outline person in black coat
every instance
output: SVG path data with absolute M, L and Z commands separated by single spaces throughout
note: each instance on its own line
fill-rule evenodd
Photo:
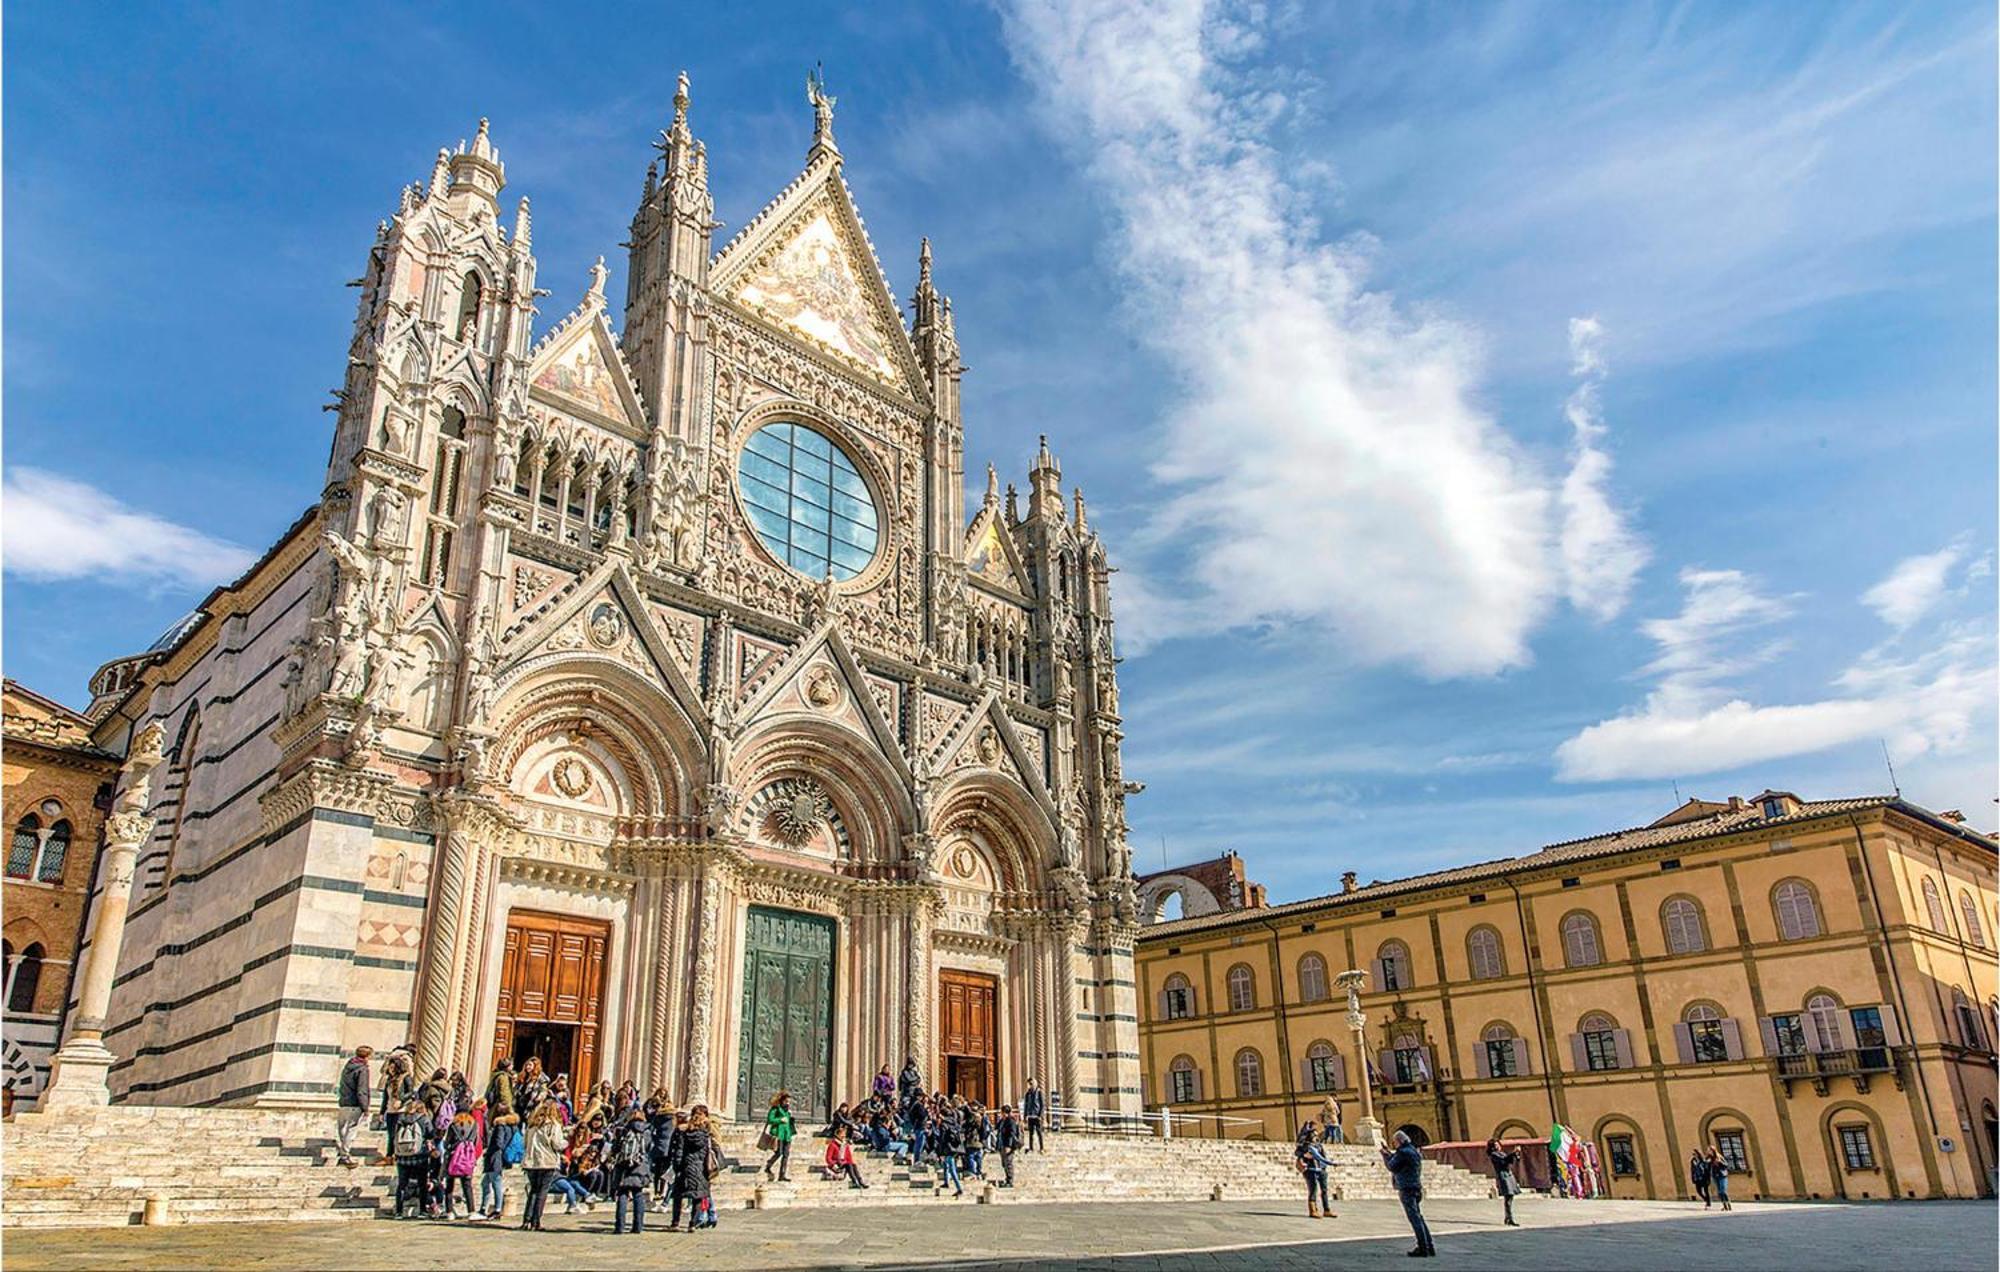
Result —
M 686 1202 L 690 1208 L 688 1231 L 715 1226 L 710 1187 L 710 1156 L 716 1151 L 712 1128 L 706 1106 L 697 1106 L 690 1114 L 686 1125 L 677 1137 L 675 1197 L 674 1215 L 676 1226 L 681 1205 Z
M 1519 1226 L 1514 1217 L 1512 1206 L 1513 1198 L 1521 1192 L 1515 1172 L 1520 1162 L 1519 1150 L 1502 1147 L 1496 1136 L 1487 1140 L 1486 1149 L 1494 1174 L 1497 1191 L 1503 1202 L 1505 1226 Z
M 611 1134 L 606 1171 L 615 1199 L 614 1234 L 624 1233 L 629 1209 L 632 1233 L 643 1233 L 647 1196 L 652 1179 L 651 1152 L 653 1133 L 643 1110 L 635 1107 L 629 1111 Z
M 1417 1246 L 1409 1253 L 1411 1257 L 1436 1257 L 1436 1251 L 1430 1231 L 1421 1210 L 1422 1193 L 1421 1182 L 1422 1154 L 1406 1133 L 1399 1131 L 1393 1136 L 1393 1148 L 1385 1145 L 1380 1151 L 1391 1174 L 1407 1217 L 1417 1241 Z

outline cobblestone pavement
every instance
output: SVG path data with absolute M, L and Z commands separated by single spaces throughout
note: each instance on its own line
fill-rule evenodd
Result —
M 509 1225 L 378 1221 L 5 1232 L 6 1269 L 323 1268 L 592 1268 L 761 1269 L 950 1267 L 961 1272 L 1098 1269 L 1108 1272 L 1215 1272 L 1402 1265 L 1410 1237 L 1395 1202 L 1347 1202 L 1336 1220 L 1314 1222 L 1287 1204 L 1245 1202 L 1120 1205 L 981 1206 L 941 1200 L 935 1205 L 728 1214 L 712 1233 L 612 1236 L 610 1210 L 550 1215 L 548 1232 L 526 1235 Z M 1440 1201 L 1428 1207 L 1441 1255 L 1436 1266 L 1632 1272 L 1648 1269 L 1903 1268 L 1932 1272 L 1995 1267 L 1995 1207 L 1989 1203 L 1740 1204 L 1728 1215 L 1682 1203 L 1619 1201 L 1582 1203 L 1523 1198 L 1517 1207 L 1521 1229 L 1500 1227 L 1497 1202 Z

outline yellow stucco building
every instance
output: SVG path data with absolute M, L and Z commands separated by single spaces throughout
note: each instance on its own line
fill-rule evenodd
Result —
M 1431 1141 L 1546 1134 L 1556 1120 L 1594 1141 L 1614 1196 L 1687 1196 L 1687 1156 L 1710 1143 L 1734 1161 L 1736 1197 L 1969 1197 L 1993 1195 L 1996 1157 L 1996 841 L 1945 815 L 1890 797 L 1810 801 L 1774 790 L 1751 800 L 1691 801 L 1651 825 L 1543 848 L 1529 855 L 1359 887 L 1350 873 L 1340 893 L 1273 907 L 1227 910 L 1146 927 L 1136 955 L 1146 1105 L 1206 1115 L 1205 1133 L 1289 1136 L 1335 1092 L 1351 1136 L 1360 1118 L 1364 1079 L 1381 1125 Z M 1368 972 L 1359 1040 L 1335 977 L 1348 968 Z

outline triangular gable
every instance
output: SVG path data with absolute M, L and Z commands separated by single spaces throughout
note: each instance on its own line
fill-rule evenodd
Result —
M 991 585 L 1010 590 L 1025 598 L 1032 596 L 1025 569 L 1011 535 L 1004 530 L 1000 516 L 990 508 L 983 508 L 974 518 L 967 532 L 964 562 L 970 576 Z
M 735 718 L 746 725 L 760 717 L 794 711 L 810 711 L 836 720 L 871 738 L 906 783 L 915 780 L 903 755 L 894 725 L 883 713 L 869 680 L 838 631 L 824 624 L 801 642 Z
M 898 307 L 833 156 L 822 156 L 757 216 L 718 255 L 712 269 L 712 289 L 735 305 L 824 356 L 919 401 L 926 398 L 921 371 Z
M 1056 815 L 1054 804 L 1041 777 L 1041 756 L 1029 754 L 1028 744 L 1002 706 L 997 692 L 990 689 L 978 704 L 960 720 L 932 754 L 943 761 L 932 766 L 932 771 L 943 775 L 974 767 L 1005 773 L 1020 783 L 1053 821 Z
M 628 666 L 666 692 L 698 728 L 708 720 L 699 696 L 674 656 L 674 641 L 661 630 L 640 589 L 622 561 L 612 560 L 584 579 L 564 601 L 503 639 L 495 678 L 502 689 L 547 655 L 562 654 L 605 657 Z
M 582 417 L 638 436 L 646 433 L 645 412 L 604 311 L 602 296 L 594 290 L 582 304 L 545 337 L 531 355 L 529 377 L 530 396 Z

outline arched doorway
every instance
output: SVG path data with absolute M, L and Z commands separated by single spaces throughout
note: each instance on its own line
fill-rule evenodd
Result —
M 1398 1127 L 1397 1130 L 1409 1138 L 1410 1142 L 1420 1148 L 1427 1146 L 1431 1142 L 1428 1134 L 1422 1127 L 1412 1123 Z

